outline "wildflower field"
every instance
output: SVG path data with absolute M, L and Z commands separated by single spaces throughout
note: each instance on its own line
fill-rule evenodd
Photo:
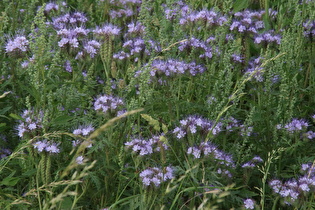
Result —
M 101 210 L 108 209 L 267 209 L 315 209 L 315 0 L 212 0 L 208 1 L 194 0 L 70 0 L 66 1 L 24 0 L 1 0 L 0 5 L 0 209 L 63 209 Z

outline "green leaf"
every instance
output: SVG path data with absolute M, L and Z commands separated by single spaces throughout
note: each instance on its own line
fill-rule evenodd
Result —
M 1 181 L 0 185 L 11 186 L 15 186 L 20 179 L 21 178 L 15 177 L 10 177 L 10 176 L 5 178 Z
M 234 12 L 238 12 L 244 9 L 248 8 L 249 4 L 249 0 L 236 0 L 233 6 L 234 10 Z
M 8 107 L 1 109 L 0 114 L 3 115 L 4 114 L 12 108 L 11 106 L 9 107 Z
M 54 119 L 51 123 L 51 124 L 56 125 L 61 125 L 65 124 L 69 121 L 73 119 L 73 117 L 66 115 L 61 115 L 63 116 L 59 116 Z
M 23 118 L 22 117 L 17 115 L 13 113 L 12 112 L 9 116 L 13 118 L 14 119 L 19 120 L 23 120 Z
M 67 197 L 63 198 L 63 199 L 61 203 L 61 208 L 59 209 L 71 209 L 72 207 L 73 199 L 70 198 L 70 197 Z

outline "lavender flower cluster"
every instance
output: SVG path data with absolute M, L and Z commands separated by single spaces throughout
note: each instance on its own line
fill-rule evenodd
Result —
M 145 33 L 145 27 L 141 22 L 137 21 L 138 22 L 132 22 L 127 25 L 127 32 L 124 36 L 125 38 L 132 37 L 130 38 L 134 37 L 143 36 Z
M 216 26 L 221 26 L 228 21 L 227 17 L 222 15 L 219 13 L 212 10 L 204 10 L 206 9 L 199 11 L 192 11 L 192 12 L 181 17 L 179 21 L 180 25 L 190 28 L 191 25 L 197 25 L 199 30 L 202 29 L 207 29 L 212 28 Z
M 75 59 L 82 59 L 87 56 L 91 56 L 89 57 L 93 59 L 98 52 L 101 45 L 99 41 L 93 40 L 89 40 L 88 35 L 92 30 L 84 28 L 84 25 L 88 20 L 84 14 L 80 12 L 76 12 L 72 13 L 67 13 L 61 16 L 52 18 L 52 22 L 47 22 L 47 25 L 52 25 L 60 39 L 58 46 L 63 49 L 76 53 Z M 95 35 L 101 35 L 101 32 L 104 32 L 105 25 L 103 28 L 98 28 L 93 31 Z
M 166 167 L 163 170 L 157 167 L 149 168 L 146 169 L 140 173 L 140 177 L 144 186 L 148 187 L 149 185 L 153 186 L 153 185 L 157 187 L 160 186 L 161 183 L 174 178 L 173 171 L 172 167 L 168 167 L 170 166 Z
M 203 73 L 207 69 L 201 65 L 196 64 L 195 62 L 187 63 L 183 61 L 173 59 L 165 60 L 167 61 L 157 59 L 153 61 L 151 66 L 152 70 L 150 72 L 151 77 L 160 76 L 165 76 L 169 77 L 178 75 L 189 74 L 193 76 Z
M 12 41 L 12 39 L 8 41 L 5 47 L 5 50 L 7 54 L 13 55 L 20 56 L 28 50 L 29 42 L 26 37 L 21 35 L 22 36 L 16 36 Z
M 124 42 L 122 47 L 124 48 L 123 50 L 114 54 L 112 58 L 120 60 L 130 59 L 134 58 L 134 62 L 137 62 L 141 60 L 139 59 L 146 55 L 147 56 L 151 55 L 152 52 L 157 52 L 161 51 L 159 44 L 152 40 L 150 40 L 146 43 L 144 39 L 140 37 L 134 37 L 136 38 L 129 39 Z
M 184 1 L 180 1 L 182 0 L 174 2 L 170 7 L 166 7 L 168 6 L 164 4 L 162 5 L 164 9 L 165 17 L 168 20 L 173 20 L 177 18 L 178 17 L 184 17 L 190 13 L 191 11 L 191 10 L 188 5 L 183 2 Z
M 113 9 L 111 10 L 109 16 L 110 14 L 111 19 L 124 18 L 128 18 L 130 17 L 138 14 L 138 9 L 139 9 L 142 2 L 141 0 L 121 0 L 115 1 L 117 0 L 111 0 L 110 3 L 111 5 L 112 3 L 113 8 L 117 8 L 118 9 Z
M 247 69 L 245 71 L 245 75 L 247 75 L 247 76 L 252 78 L 249 79 L 253 80 L 254 79 L 259 82 L 263 82 L 264 80 L 264 76 L 263 78 L 264 72 L 264 68 L 261 67 L 262 63 L 262 57 L 257 57 L 259 58 L 252 59 L 249 61 Z
M 199 53 L 199 58 L 212 58 L 214 53 L 219 54 L 218 50 L 214 51 L 210 45 L 208 44 L 210 40 L 207 40 L 207 42 L 203 41 L 200 40 L 193 37 L 187 40 L 180 43 L 178 48 L 180 52 L 181 51 L 191 52 L 193 48 L 194 50 L 194 51 Z
M 198 159 L 202 156 L 206 158 L 207 157 L 213 158 L 215 162 L 216 162 L 221 165 L 229 167 L 234 168 L 236 167 L 235 163 L 233 160 L 232 155 L 230 155 L 218 149 L 218 147 L 213 144 L 209 142 L 201 142 L 200 145 L 192 147 L 189 147 L 187 151 L 187 154 L 190 154 L 194 156 L 194 158 Z
M 111 37 L 118 36 L 120 33 L 121 29 L 114 25 L 110 24 L 105 24 L 101 27 L 97 27 L 97 28 L 93 30 L 93 33 L 98 36 L 103 38 L 108 36 Z
M 20 120 L 20 124 L 17 127 L 18 135 L 19 137 L 23 137 L 25 134 L 29 134 L 33 133 L 34 134 L 44 126 L 42 125 L 43 119 L 43 113 L 44 112 L 40 111 L 37 113 L 36 114 L 34 110 L 24 110 L 21 116 L 23 119 L 24 120 Z
M 264 23 L 262 20 L 262 16 L 264 13 L 264 11 L 259 11 L 261 12 L 256 11 L 254 12 L 247 10 L 245 10 L 241 12 L 236 12 L 234 15 L 234 20 L 233 20 L 231 25 L 230 28 L 231 31 L 236 31 L 242 33 L 244 33 L 257 34 L 259 30 L 263 29 L 265 26 L 264 27 Z
M 52 25 L 56 30 L 60 30 L 65 29 L 72 26 L 81 26 L 89 20 L 87 18 L 83 13 L 79 12 L 75 12 L 71 14 L 69 13 L 67 13 L 58 17 L 56 17 L 52 18 L 52 22 L 51 22 L 46 23 L 49 25 L 52 24 Z
M 253 199 L 248 199 L 244 200 L 244 205 L 245 209 L 254 209 L 255 207 L 255 203 Z
M 95 130 L 93 126 L 91 125 L 90 125 L 82 126 L 82 125 L 77 128 L 78 129 L 73 130 L 73 134 L 76 135 L 81 135 L 85 137 L 87 137 L 89 135 Z M 83 142 L 82 141 L 77 139 L 78 140 L 73 140 L 72 142 L 72 146 L 75 147 L 79 145 L 79 144 Z M 92 145 L 91 143 L 88 147 L 88 148 L 92 147 Z
M 202 135 L 206 135 L 211 131 L 213 135 L 217 135 L 222 129 L 222 124 L 221 122 L 217 123 L 213 128 L 214 122 L 211 121 L 207 119 L 197 116 L 188 116 L 188 117 L 182 120 L 180 120 L 180 126 L 175 128 L 172 133 L 175 134 L 177 139 L 181 139 L 185 137 L 188 133 L 194 134 L 198 132 Z
M 132 149 L 132 151 L 142 156 L 154 153 L 155 152 L 159 152 L 161 149 L 162 146 L 165 151 L 166 149 L 167 151 L 168 147 L 165 143 L 166 142 L 161 141 L 161 137 L 165 135 L 162 134 L 161 136 L 154 136 L 151 138 L 147 140 L 143 139 L 140 139 L 136 138 L 130 141 L 125 143 L 125 145 L 128 149 Z
M 303 119 L 293 119 L 292 121 L 284 125 L 280 125 L 282 124 L 277 125 L 277 129 L 284 129 L 288 132 L 292 134 L 293 133 L 302 131 L 307 129 L 309 125 L 307 121 Z
M 102 95 L 97 98 L 94 103 L 94 110 L 103 112 L 104 114 L 109 112 L 112 113 L 117 113 L 124 105 L 122 98 L 113 96 L 111 95 Z
M 45 151 L 51 154 L 55 153 L 55 154 L 60 152 L 60 149 L 57 147 L 60 145 L 54 142 L 50 142 L 46 140 L 41 140 L 43 141 L 38 141 L 34 143 L 33 142 L 33 146 L 38 152 L 42 152 Z
M 308 21 L 303 23 L 304 31 L 304 33 L 303 31 L 305 37 L 314 38 L 315 36 L 315 20 L 311 21 L 311 20 Z
M 297 179 L 293 179 L 283 182 L 280 180 L 276 179 L 272 180 L 269 184 L 272 189 L 274 193 L 278 194 L 284 199 L 286 204 L 290 205 L 297 201 L 303 197 L 309 195 L 315 191 L 315 173 L 314 168 L 311 163 L 305 163 L 307 164 L 302 164 L 301 169 L 301 170 L 304 175 L 301 176 Z
M 279 45 L 281 42 L 281 36 L 277 34 L 276 33 L 275 35 L 273 30 L 269 31 L 268 31 L 258 35 L 254 38 L 254 43 L 259 44 L 267 45 L 268 44 L 273 44 L 271 43 Z
M 253 157 L 255 158 L 251 158 L 253 159 L 247 162 L 242 165 L 242 168 L 254 168 L 258 163 L 262 163 L 263 161 L 263 159 L 258 156 Z

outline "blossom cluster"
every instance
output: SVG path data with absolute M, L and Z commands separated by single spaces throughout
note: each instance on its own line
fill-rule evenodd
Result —
M 58 42 L 58 46 L 63 49 L 69 49 L 77 53 L 75 59 L 79 59 L 84 58 L 87 54 L 93 59 L 98 52 L 101 45 L 98 41 L 94 40 L 89 40 L 87 37 L 91 30 L 84 27 L 85 22 L 87 22 L 87 18 L 84 14 L 79 12 L 73 13 L 68 13 L 52 19 L 54 20 L 50 23 L 48 22 L 47 24 L 51 24 L 56 31 L 57 35 L 60 37 L 60 41 Z
M 121 0 L 115 1 L 117 0 L 111 0 L 110 2 L 113 6 L 113 8 L 118 8 L 116 9 L 112 9 L 109 14 L 111 18 L 112 19 L 123 18 L 127 18 L 132 16 L 137 15 L 139 6 L 141 5 L 142 1 L 140 0 Z
M 9 40 L 6 45 L 5 48 L 6 53 L 16 55 L 22 55 L 22 53 L 24 53 L 28 50 L 29 42 L 25 36 L 16 36 L 13 40 Z
M 163 135 L 159 136 L 154 136 L 148 140 L 136 138 L 130 141 L 125 143 L 125 146 L 130 149 L 132 149 L 132 151 L 137 153 L 141 156 L 151 154 L 154 152 L 159 152 L 161 149 L 162 146 L 165 151 L 166 149 L 167 151 L 168 147 L 165 143 L 161 141 L 161 138 Z
M 55 17 L 53 18 L 51 23 L 47 23 L 52 25 L 56 30 L 61 30 L 71 26 L 81 26 L 89 20 L 87 18 L 83 13 L 79 12 L 76 12 L 72 13 L 67 13 L 58 17 Z
M 161 183 L 174 178 L 173 171 L 172 167 L 168 167 L 165 167 L 165 169 L 161 169 L 157 167 L 149 168 L 146 169 L 140 173 L 140 177 L 144 186 L 149 187 L 147 186 L 153 185 L 157 187 L 160 186 Z
M 209 157 L 214 159 L 214 161 L 221 165 L 234 168 L 236 167 L 235 163 L 233 160 L 232 155 L 230 155 L 222 151 L 216 146 L 213 144 L 209 142 L 202 142 L 197 146 L 189 147 L 187 151 L 187 154 L 190 154 L 194 156 L 194 158 L 198 159 L 202 157 L 201 156 L 205 157 Z
M 120 28 L 117 27 L 117 26 L 110 24 L 105 24 L 101 27 L 98 27 L 95 29 L 93 31 L 94 34 L 101 37 L 112 36 L 112 37 L 117 36 L 120 34 Z
M 245 11 L 240 12 L 236 12 L 234 15 L 234 20 L 233 20 L 231 25 L 230 28 L 231 31 L 236 31 L 242 33 L 246 33 L 257 34 L 259 30 L 263 29 L 265 26 L 264 27 L 264 23 L 262 20 L 262 16 L 264 13 L 264 11 L 259 11 L 261 12 L 255 11 L 243 10 Z
M 255 158 L 251 158 L 253 159 L 247 162 L 242 165 L 242 168 L 254 168 L 258 163 L 262 163 L 263 161 L 263 159 L 258 156 L 253 157 Z
M 50 142 L 46 140 L 40 140 L 42 141 L 38 141 L 34 143 L 33 142 L 33 147 L 39 152 L 41 152 L 45 151 L 52 154 L 55 153 L 59 153 L 60 151 L 61 150 L 57 147 L 60 145 L 54 142 Z
M 255 208 L 255 204 L 254 200 L 250 199 L 246 199 L 245 201 L 244 199 L 244 205 L 245 209 L 254 209 Z
M 277 124 L 277 128 L 280 129 L 284 129 L 288 132 L 291 133 L 299 132 L 305 130 L 306 130 L 309 125 L 307 121 L 303 119 L 292 119 L 292 121 L 284 125 L 279 124 L 278 126 Z
M 83 135 L 81 136 L 86 137 L 88 136 L 95 130 L 93 126 L 91 125 L 89 125 L 83 126 L 82 125 L 80 126 L 72 132 L 75 135 Z M 82 141 L 78 139 L 72 141 L 72 146 L 75 147 L 82 143 Z M 88 148 L 92 147 L 92 144 L 90 144 L 89 146 L 88 144 Z
M 185 51 L 190 52 L 193 50 L 199 53 L 199 58 L 212 58 L 214 53 L 220 54 L 219 53 L 216 49 L 215 52 L 210 45 L 207 42 L 203 41 L 200 40 L 193 37 L 189 39 L 182 42 L 180 42 L 178 49 L 181 51 Z
M 221 26 L 228 21 L 227 17 L 224 16 L 219 13 L 212 10 L 204 10 L 206 9 L 199 11 L 193 11 L 190 13 L 182 17 L 181 17 L 179 21 L 180 25 L 187 26 L 196 25 L 200 27 L 197 29 L 210 28 L 211 28 L 215 26 Z
M 299 198 L 315 191 L 315 177 L 314 168 L 311 163 L 307 164 L 302 164 L 301 170 L 304 174 L 297 179 L 293 179 L 283 182 L 280 180 L 276 179 L 272 180 L 269 184 L 272 189 L 274 193 L 278 194 L 284 199 L 286 204 L 292 204 L 298 200 Z
M 137 21 L 138 22 L 132 22 L 127 25 L 128 31 L 127 29 L 127 33 L 123 36 L 126 38 L 127 37 L 133 37 L 133 36 L 135 37 L 144 35 L 145 31 L 145 27 L 141 22 Z
M 262 57 L 258 57 L 258 58 L 251 59 L 248 64 L 248 66 L 246 70 L 245 71 L 245 75 L 247 75 L 252 80 L 254 79 L 259 82 L 263 82 L 264 80 L 264 76 L 263 78 L 264 73 L 264 69 L 265 68 L 261 67 L 262 63 Z
M 138 62 L 144 55 L 149 56 L 147 55 L 151 55 L 152 52 L 157 52 L 161 51 L 159 44 L 152 40 L 148 40 L 147 43 L 143 38 L 139 37 L 137 37 L 130 39 L 126 40 L 123 44 L 123 50 L 118 52 L 113 55 L 113 58 L 116 59 L 121 60 L 134 58 L 134 62 Z
M 259 44 L 263 44 L 265 45 L 274 43 L 275 44 L 279 45 L 281 42 L 281 36 L 277 34 L 275 35 L 273 30 L 269 31 L 268 31 L 260 34 L 256 36 L 255 35 L 254 42 L 254 43 Z
M 169 20 L 173 20 L 177 17 L 184 17 L 190 13 L 192 11 L 187 4 L 186 4 L 182 1 L 177 1 L 173 3 L 171 7 L 168 7 L 164 4 L 162 5 L 164 9 L 165 17 L 165 18 Z
M 94 103 L 94 110 L 97 111 L 102 111 L 104 114 L 108 112 L 112 113 L 116 113 L 118 112 L 120 108 L 124 106 L 124 102 L 123 102 L 122 98 L 113 96 L 111 95 L 102 95 L 97 98 Z
M 20 120 L 20 122 L 18 126 L 17 127 L 18 135 L 19 137 L 23 137 L 26 134 L 34 133 L 43 127 L 42 123 L 43 121 L 43 113 L 44 112 L 40 111 L 37 113 L 36 114 L 34 110 L 24 110 L 21 116 L 23 119 L 24 120 Z
M 151 77 L 160 76 L 165 76 L 169 77 L 182 74 L 189 74 L 193 76 L 203 73 L 207 69 L 201 65 L 194 63 L 196 62 L 186 63 L 186 62 L 174 59 L 169 59 L 165 61 L 157 59 L 152 62 L 151 67 L 152 70 L 150 72 Z
M 303 23 L 304 31 L 304 35 L 305 37 L 314 38 L 315 36 L 315 20 L 311 21 L 310 20 L 308 21 Z
M 177 139 L 181 139 L 185 137 L 188 133 L 194 134 L 198 132 L 202 135 L 206 135 L 211 131 L 213 135 L 217 135 L 222 129 L 222 123 L 220 122 L 216 124 L 213 122 L 209 120 L 202 117 L 196 116 L 189 116 L 184 119 L 180 120 L 180 126 L 175 128 L 172 133 L 175 134 Z

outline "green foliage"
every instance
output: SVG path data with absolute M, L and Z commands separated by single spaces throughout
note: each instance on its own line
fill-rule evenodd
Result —
M 314 23 L 315 5 L 313 1 L 272 1 L 266 0 L 206 1 L 144 0 L 140 2 L 76 0 L 65 1 L 23 0 L 16 1 L 2 0 L 0 4 L 0 125 L 0 209 L 7 209 L 245 209 L 244 200 L 253 198 L 255 209 L 284 209 L 288 200 L 295 209 L 314 209 L 314 186 L 308 191 L 299 186 L 299 196 L 297 200 L 276 193 L 269 182 L 278 178 L 283 183 L 305 177 L 315 179 L 313 174 L 315 148 L 313 144 L 315 123 L 314 99 L 315 85 L 315 38 L 307 33 L 307 23 Z M 256 33 L 230 29 L 233 22 L 242 11 L 264 11 L 259 18 L 265 27 Z M 226 18 L 221 25 L 211 24 L 204 19 L 184 25 L 183 20 L 193 14 L 204 15 L 206 10 L 221 15 Z M 167 64 L 168 73 L 153 65 L 158 60 L 188 63 L 194 62 L 206 70 L 201 73 L 192 71 L 192 66 L 186 72 L 175 64 Z M 87 18 L 86 22 L 68 24 L 62 32 L 56 24 L 59 18 L 77 13 Z M 124 103 L 122 109 L 113 103 L 96 111 L 96 100 L 100 97 L 119 96 Z M 121 34 L 114 36 L 108 34 L 98 38 L 92 30 L 109 23 L 119 27 Z M 281 43 L 265 44 L 254 40 L 261 34 L 270 30 L 281 37 Z M 19 36 L 25 36 L 28 42 L 25 50 L 9 52 L 8 44 Z M 147 169 L 163 176 L 151 182 L 142 177 Z M 70 42 L 62 47 L 61 39 L 77 37 L 77 42 L 71 46 Z M 93 55 L 87 45 L 91 39 L 99 43 Z M 73 35 L 80 27 L 87 29 L 86 35 Z M 59 8 L 48 10 L 51 3 L 56 4 Z M 167 175 L 168 168 L 172 168 L 172 177 Z M 141 24 L 143 28 L 131 27 L 136 23 Z M 302 164 L 308 168 L 306 172 L 300 169 Z M 195 41 L 195 46 L 182 47 Z M 116 56 L 123 51 L 126 56 Z M 263 161 L 254 160 L 258 155 Z M 189 115 L 196 121 L 188 121 Z M 301 122 L 292 126 L 294 120 Z M 67 30 L 73 34 L 65 36 Z M 236 61 L 238 54 L 242 61 Z

